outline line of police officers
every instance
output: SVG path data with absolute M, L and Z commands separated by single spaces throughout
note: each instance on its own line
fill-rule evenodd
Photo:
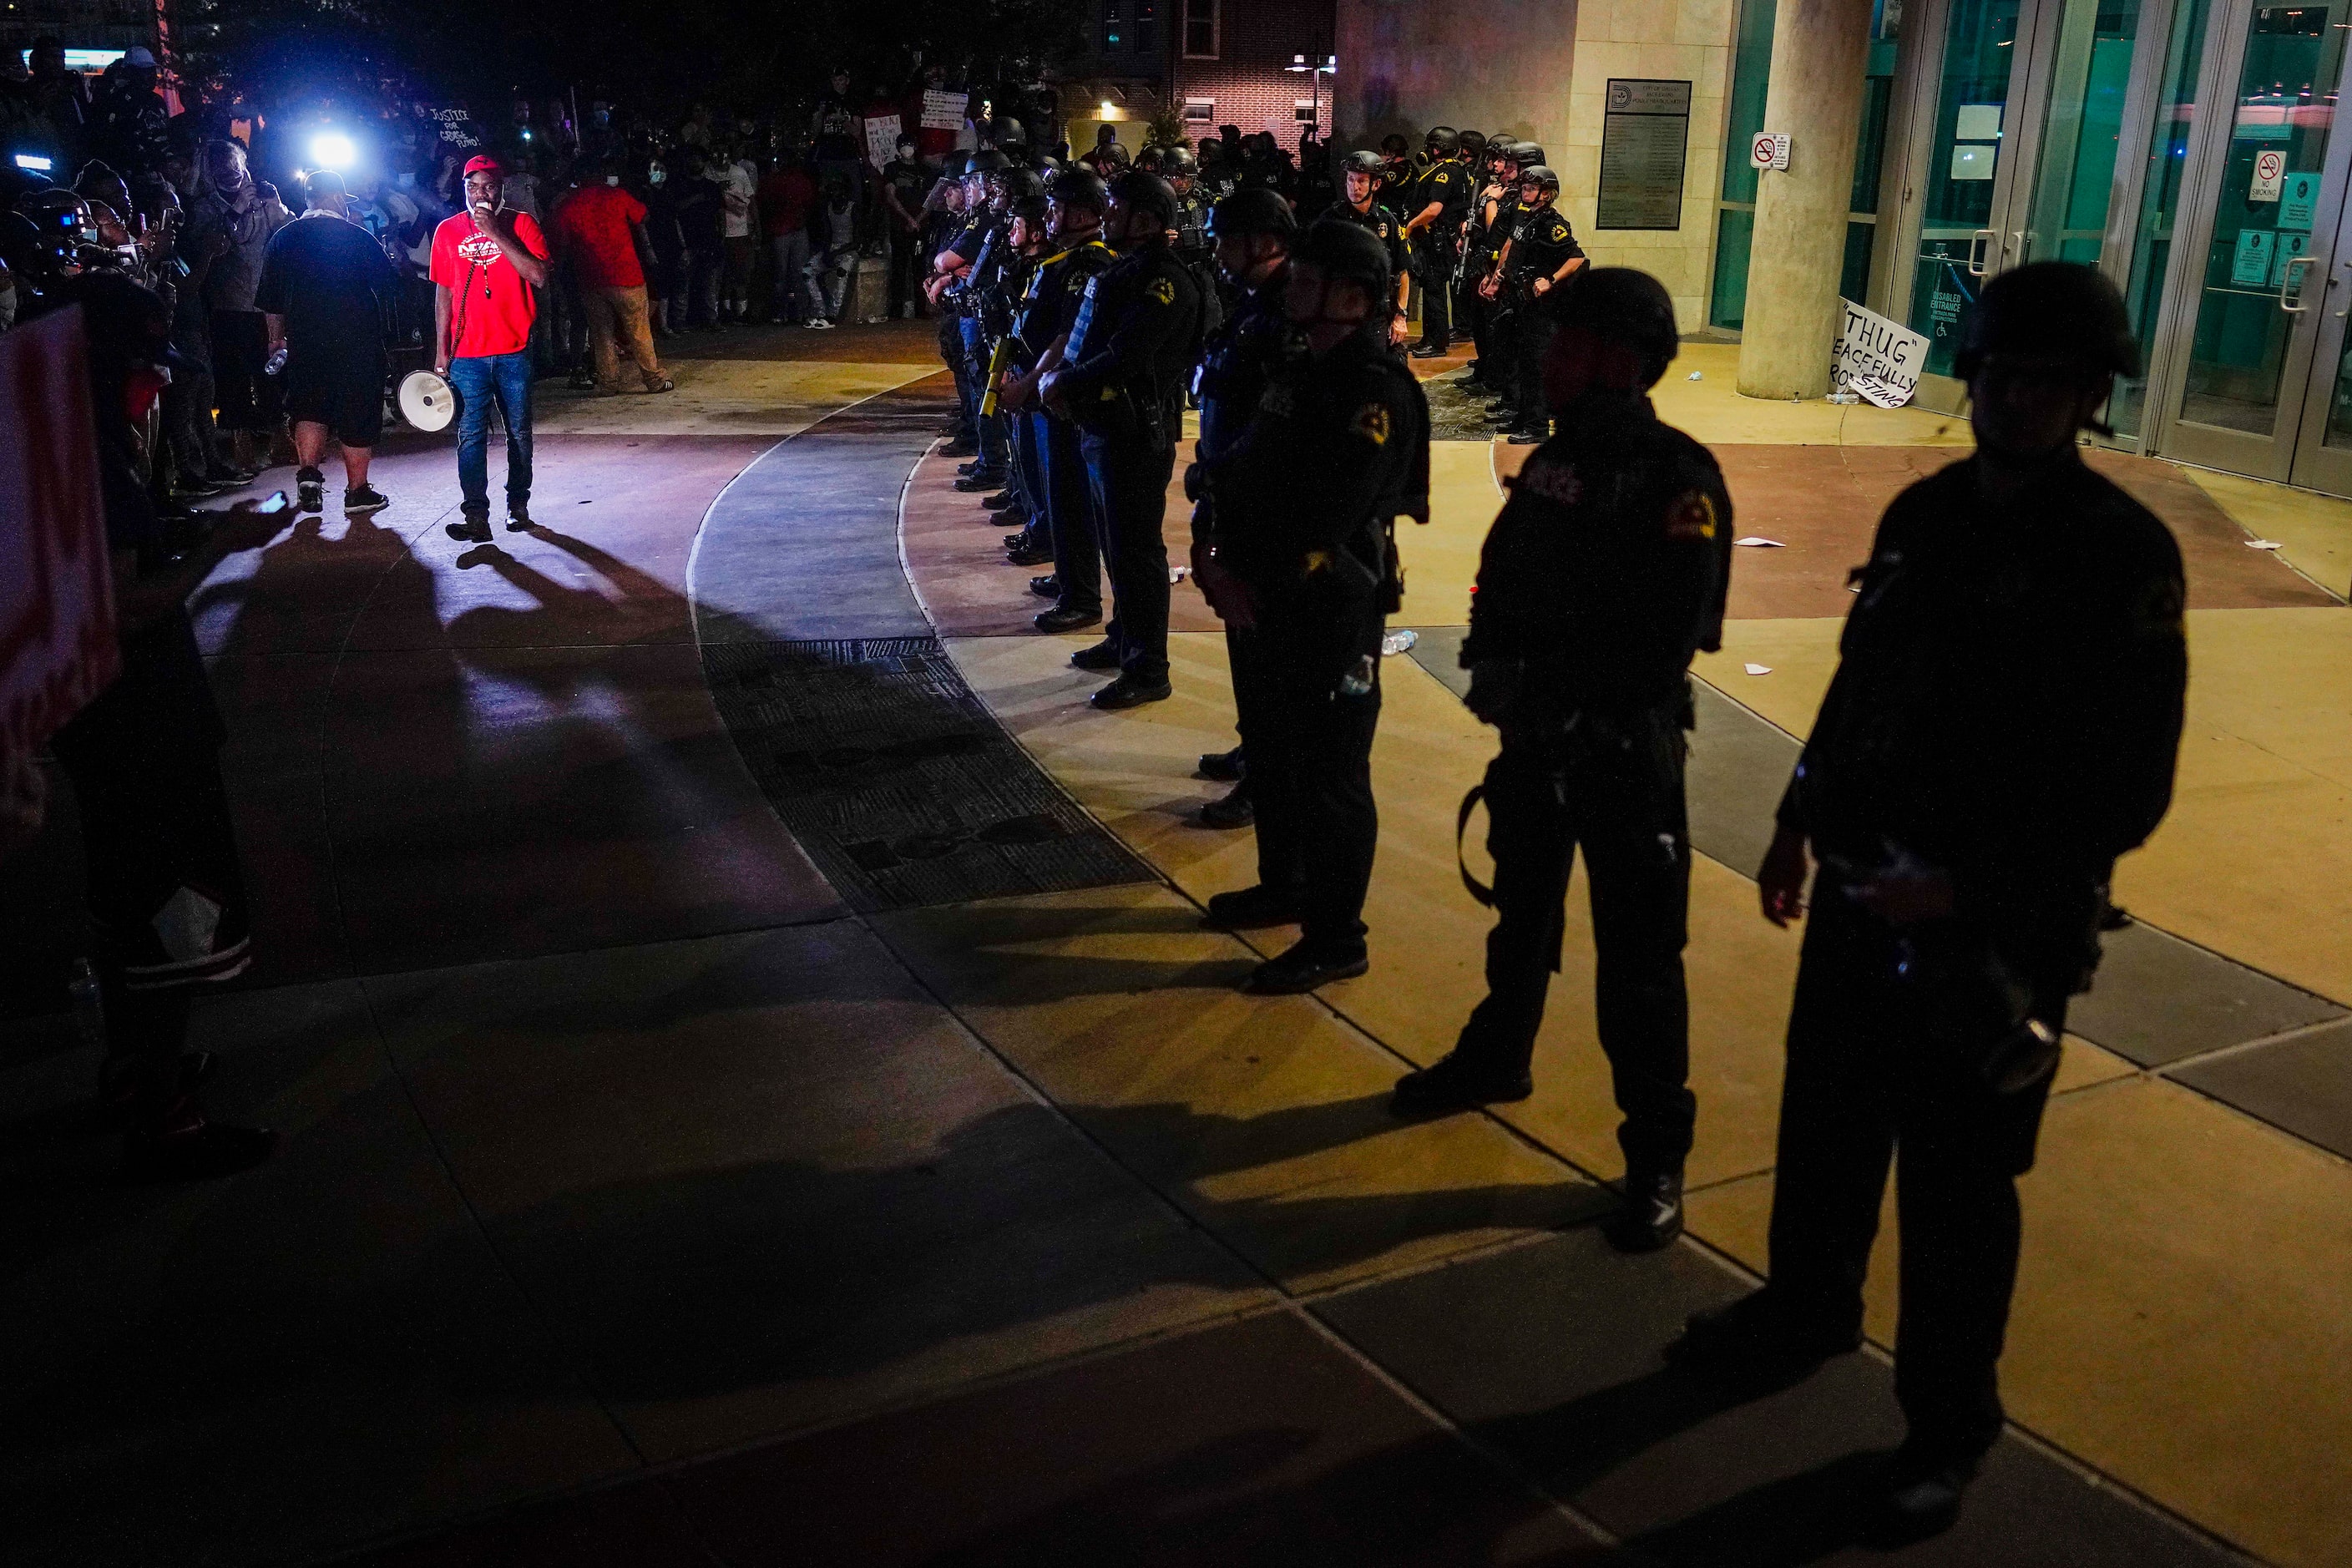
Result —
M 1427 405 L 1400 356 L 1407 270 L 1420 256 L 1426 353 L 1447 346 L 1443 293 L 1479 269 L 1464 311 L 1533 452 L 1484 544 L 1463 653 L 1472 710 L 1501 731 L 1501 750 L 1461 815 L 1486 802 L 1495 880 L 1471 891 L 1496 910 L 1482 999 L 1449 1055 L 1397 1083 L 1394 1111 L 1413 1118 L 1526 1098 L 1574 858 L 1583 855 L 1592 912 L 1598 1029 L 1621 1111 L 1624 1202 L 1604 1228 L 1621 1249 L 1652 1251 L 1681 1234 L 1683 1171 L 1695 1130 L 1684 962 L 1691 855 L 1684 793 L 1694 654 L 1720 647 L 1731 563 L 1732 503 L 1711 454 L 1658 419 L 1647 395 L 1678 350 L 1673 307 L 1657 281 L 1628 268 L 1584 268 L 1537 151 L 1502 149 L 1480 207 L 1457 201 L 1454 147 L 1439 133 L 1402 217 L 1373 200 L 1384 159 L 1355 153 L 1333 211 L 1306 229 L 1275 192 L 1241 190 L 1208 213 L 1150 172 L 999 181 L 1021 304 L 980 377 L 987 418 L 1011 419 L 1010 479 L 1051 541 L 1060 600 L 1038 625 L 1063 631 L 1098 621 L 1097 557 L 1108 565 L 1116 610 L 1108 637 L 1072 662 L 1120 673 L 1093 701 L 1115 709 L 1165 697 L 1168 577 L 1159 531 L 1189 365 L 1197 359 L 1201 434 L 1189 472 L 1194 578 L 1223 622 L 1258 841 L 1258 883 L 1209 900 L 1208 922 L 1230 930 L 1297 924 L 1300 940 L 1250 976 L 1254 992 L 1298 993 L 1368 971 L 1364 906 L 1379 829 L 1369 764 L 1381 704 L 1382 629 L 1402 599 L 1394 520 L 1428 520 Z M 1871 1502 L 1875 1538 L 1906 1541 L 1948 1527 L 2003 1420 L 1995 1378 L 2019 1253 L 2018 1175 L 2030 1166 L 2070 997 L 2089 985 L 2114 859 L 2146 839 L 2168 808 L 2186 679 L 2181 558 L 2161 523 L 2081 461 L 2075 441 L 2137 353 L 2119 296 L 2090 268 L 2049 262 L 1988 283 L 1963 336 L 1978 451 L 1896 499 L 1857 578 L 1839 670 L 1790 786 L 1759 882 L 1768 920 L 1810 915 L 1790 1027 L 1768 1286 L 1692 1325 L 1672 1349 L 1678 1364 L 1745 1391 L 1784 1385 L 1860 1344 L 1863 1283 L 1888 1169 L 1899 1152 L 1903 1257 L 1895 1387 L 1909 1429 Z M 1212 257 L 1231 304 L 1213 331 L 1203 327 Z M 1448 251 L 1492 262 L 1442 273 Z

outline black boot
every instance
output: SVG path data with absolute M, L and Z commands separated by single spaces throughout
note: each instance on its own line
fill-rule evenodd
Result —
M 1622 1184 L 1624 1205 L 1602 1222 L 1602 1233 L 1618 1251 L 1636 1254 L 1653 1252 L 1666 1247 L 1683 1233 L 1684 1220 L 1682 1195 L 1683 1178 L 1680 1173 L 1629 1171 Z
M 1493 1103 L 1523 1100 L 1533 1094 L 1532 1077 L 1527 1068 L 1498 1068 L 1465 1054 L 1458 1048 L 1428 1068 L 1406 1074 L 1394 1087 L 1390 1106 L 1393 1114 L 1402 1117 L 1441 1115 Z

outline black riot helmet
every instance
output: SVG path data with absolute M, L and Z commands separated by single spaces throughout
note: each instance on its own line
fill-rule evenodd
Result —
M 1016 197 L 1010 205 L 1009 216 L 1022 219 L 1030 226 L 1034 242 L 1044 235 L 1048 216 L 1049 201 L 1040 189 L 1033 193 Z
M 1158 174 L 1139 169 L 1130 169 L 1121 173 L 1109 188 L 1110 198 L 1124 212 L 1141 211 L 1157 216 L 1162 231 L 1175 226 L 1179 204 L 1172 191 Z
M 1474 130 L 1466 130 L 1459 132 L 1458 142 L 1465 161 L 1475 166 L 1483 163 L 1488 154 L 1488 140 L 1483 132 Z
M 1276 192 L 1259 186 L 1238 191 L 1217 203 L 1210 214 L 1207 231 L 1213 239 L 1261 234 L 1276 236 L 1287 246 L 1294 244 L 1297 232 L 1297 219 L 1290 204 Z
M 946 180 L 959 182 L 968 174 L 972 154 L 958 152 L 948 154 L 942 165 L 941 176 Z
M 1099 216 L 1108 212 L 1108 192 L 1102 179 L 1090 168 L 1074 163 L 1056 173 L 1046 185 L 1046 194 L 1052 202 L 1065 208 L 1089 210 Z
M 1368 150 L 1359 150 L 1348 153 L 1342 163 L 1342 174 L 1365 174 L 1376 178 L 1383 174 L 1387 166 L 1380 153 Z
M 1538 144 L 1530 142 L 1522 141 L 1514 143 L 1511 150 L 1512 158 L 1523 171 L 1531 166 L 1546 164 L 1548 161 L 1544 149 Z
M 1538 163 L 1523 167 L 1518 174 L 1518 184 L 1523 187 L 1528 184 L 1535 184 L 1546 196 L 1556 196 L 1559 189 L 1559 181 L 1555 172 L 1544 164 Z
M 1132 166 L 1136 169 L 1156 174 L 1163 169 L 1167 150 L 1156 143 L 1145 145 L 1136 155 Z
M 1028 141 L 1027 132 L 1020 121 L 1009 116 L 999 116 L 993 121 L 991 133 L 992 139 L 999 148 L 1008 149 L 1025 148 Z
M 992 176 L 991 183 L 1002 191 L 1007 203 L 1016 205 L 1033 196 L 1042 198 L 1045 191 L 1044 182 L 1035 172 L 1015 165 Z
M 1450 158 L 1462 150 L 1463 137 L 1454 128 L 1444 126 L 1434 126 L 1428 131 L 1425 145 L 1428 152 L 1436 157 Z
M 1630 346 L 1643 357 L 1643 386 L 1654 384 L 1678 353 L 1679 338 L 1672 302 L 1664 286 L 1652 276 L 1629 267 L 1585 268 L 1549 296 L 1543 305 L 1557 327 L 1580 327 L 1603 339 Z
M 1159 172 L 1167 178 L 1197 176 L 1198 163 L 1192 151 L 1180 145 L 1167 148 L 1162 154 Z
M 1013 163 L 1004 153 L 994 149 L 988 149 L 971 154 L 965 171 L 966 174 L 999 173 L 1011 167 Z
M 1379 319 L 1391 283 L 1387 249 L 1376 235 L 1355 222 L 1328 217 L 1317 220 L 1300 237 L 1293 250 L 1293 260 L 1313 266 L 1328 280 L 1350 280 L 1365 286 L 1374 308 L 1370 320 Z
M 1384 159 L 1402 160 L 1409 157 L 1411 151 L 1409 142 L 1402 133 L 1391 133 L 1383 138 L 1379 150 Z
M 2074 357 L 2097 375 L 2136 376 L 2140 372 L 2140 356 L 2125 304 L 2114 283 L 2095 268 L 2073 262 L 2043 261 L 2013 268 L 1987 281 L 1964 319 L 1955 367 L 1961 380 L 1973 379 L 1987 356 L 2010 353 Z

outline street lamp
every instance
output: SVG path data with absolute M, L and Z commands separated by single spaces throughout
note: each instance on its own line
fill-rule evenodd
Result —
M 1294 74 L 1311 74 L 1313 80 L 1311 86 L 1315 117 L 1314 123 L 1316 139 L 1320 142 L 1320 84 L 1324 75 L 1336 73 L 1336 55 L 1325 54 L 1311 64 L 1307 54 L 1294 53 L 1293 61 L 1283 68 Z

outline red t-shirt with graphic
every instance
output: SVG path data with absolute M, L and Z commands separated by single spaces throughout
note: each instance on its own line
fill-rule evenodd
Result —
M 535 294 L 491 237 L 478 229 L 470 214 L 462 212 L 443 221 L 435 231 L 430 267 L 431 280 L 453 289 L 449 327 L 456 339 L 452 357 L 478 357 L 517 353 L 526 348 L 536 312 Z M 538 223 L 527 213 L 510 212 L 517 241 L 534 257 L 544 259 L 550 252 Z

